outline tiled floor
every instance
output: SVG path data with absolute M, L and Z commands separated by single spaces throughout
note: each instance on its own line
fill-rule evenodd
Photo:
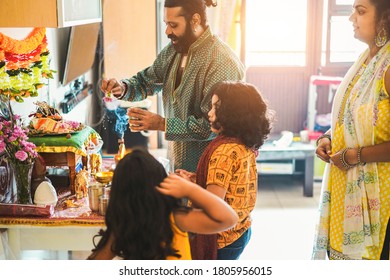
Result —
M 311 252 L 315 226 L 318 214 L 318 206 L 321 186 L 320 182 L 314 182 L 314 193 L 313 197 L 304 197 L 301 180 L 288 176 L 268 176 L 266 177 L 260 177 L 257 205 L 253 213 L 252 237 L 244 252 L 241 257 L 242 260 L 256 260 L 260 259 L 275 260 L 307 260 L 311 258 Z
M 315 225 L 318 213 L 318 205 L 320 193 L 320 182 L 315 182 L 314 187 L 314 193 L 313 197 L 304 197 L 302 184 L 300 179 L 289 176 L 264 176 L 260 178 L 257 204 L 253 214 L 252 238 L 241 257 L 241 260 L 306 260 L 310 259 Z M 89 252 L 74 252 L 24 251 L 23 255 L 23 259 L 84 259 L 88 256 Z M 0 249 L 0 260 L 2 258 Z

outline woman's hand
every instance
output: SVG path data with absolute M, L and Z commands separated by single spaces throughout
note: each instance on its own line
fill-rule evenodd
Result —
M 341 159 L 343 150 L 341 150 L 330 156 L 330 160 L 328 162 L 332 163 L 335 166 L 341 170 L 345 171 L 348 170 L 347 168 L 343 166 Z
M 342 160 L 344 149 L 343 149 L 330 156 L 330 163 L 331 163 L 335 166 L 341 170 L 346 171 L 351 168 L 349 168 L 343 165 Z M 353 168 L 357 163 L 357 155 L 358 149 L 356 148 L 346 149 L 344 156 L 344 161 Z
M 104 79 L 102 80 L 101 89 L 105 94 L 111 93 L 116 97 L 121 97 L 119 96 L 123 95 L 125 88 L 123 84 L 116 79 L 112 78 L 113 79 Z
M 323 161 L 328 163 L 330 162 L 331 154 L 331 140 L 327 138 L 323 138 L 319 140 L 318 145 L 316 149 L 316 153 L 317 157 L 321 159 Z

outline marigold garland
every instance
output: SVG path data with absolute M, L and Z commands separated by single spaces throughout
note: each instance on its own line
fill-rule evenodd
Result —
M 42 42 L 46 34 L 46 28 L 34 28 L 27 37 L 23 40 L 17 40 L 0 33 L 0 48 L 6 52 L 17 54 L 24 54 L 30 52 L 38 47 Z
M 24 40 L 17 40 L 0 33 L 0 94 L 4 94 L 18 102 L 23 102 L 23 98 L 38 95 L 38 89 L 44 85 L 44 79 L 53 78 L 54 70 L 49 69 L 49 52 L 47 47 L 46 28 L 34 28 Z

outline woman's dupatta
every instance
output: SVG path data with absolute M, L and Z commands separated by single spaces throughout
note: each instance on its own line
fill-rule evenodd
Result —
M 371 60 L 358 80 L 349 92 L 348 87 L 368 56 L 368 49 L 364 52 L 349 70 L 338 88 L 333 102 L 332 115 L 332 137 L 338 120 L 339 112 L 343 109 L 344 137 L 347 149 L 374 145 L 374 133 L 378 110 L 379 90 L 383 85 L 383 76 L 390 63 L 390 42 L 387 42 Z M 380 205 L 377 163 L 366 163 L 368 164 L 355 166 L 347 171 L 347 180 L 345 190 L 344 213 L 344 227 L 342 253 L 347 259 L 362 259 L 368 246 L 379 246 L 380 218 Z M 315 236 L 312 259 L 325 259 L 327 251 L 329 251 L 330 205 L 332 200 L 329 183 L 330 170 L 337 167 L 327 163 L 324 173 L 320 203 L 320 217 Z M 344 108 L 342 108 L 343 99 L 346 99 Z
M 191 234 L 190 240 L 192 260 L 217 260 L 217 249 L 218 251 L 217 242 L 218 234 Z M 214 140 L 209 143 L 201 157 L 198 163 L 197 169 L 196 180 L 197 184 L 205 188 L 207 180 L 208 168 L 211 157 L 213 153 L 220 145 L 228 143 L 235 143 L 239 142 L 236 138 L 228 137 L 222 135 L 218 135 Z M 196 204 L 192 206 L 196 208 Z

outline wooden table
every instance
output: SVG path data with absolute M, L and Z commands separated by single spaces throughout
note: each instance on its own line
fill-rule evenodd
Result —
M 67 166 L 69 169 L 69 177 L 71 194 L 75 194 L 75 183 L 76 171 L 76 167 L 79 161 L 81 160 L 83 166 L 87 166 L 87 157 L 85 156 L 80 155 L 73 152 L 66 152 L 50 153 L 40 152 L 39 154 L 41 155 L 45 162 L 46 166 L 57 166 L 55 167 Z
M 256 160 L 259 165 L 258 169 L 260 176 L 268 174 L 275 175 L 289 174 L 290 175 L 302 175 L 303 179 L 303 195 L 307 197 L 313 197 L 314 165 L 314 161 L 315 147 L 309 143 L 293 142 L 289 147 L 277 147 L 272 144 L 272 141 L 266 141 L 259 151 L 259 154 Z M 303 171 L 297 171 L 296 166 L 296 161 L 300 161 L 303 162 Z M 261 164 L 268 164 L 269 170 L 262 168 Z
M 65 210 L 55 211 L 54 215 L 50 218 L 22 217 L 0 217 L 0 233 L 6 236 L 0 240 L 0 245 L 6 253 L 6 257 L 10 259 L 20 259 L 21 251 L 26 250 L 42 250 L 65 251 L 90 251 L 93 247 L 93 238 L 101 229 L 105 227 L 104 216 L 100 216 L 89 209 L 87 198 L 80 200 L 82 206 L 78 208 L 69 208 Z M 1 240 L 7 243 L 2 245 Z M 6 248 L 10 249 L 8 252 Z

